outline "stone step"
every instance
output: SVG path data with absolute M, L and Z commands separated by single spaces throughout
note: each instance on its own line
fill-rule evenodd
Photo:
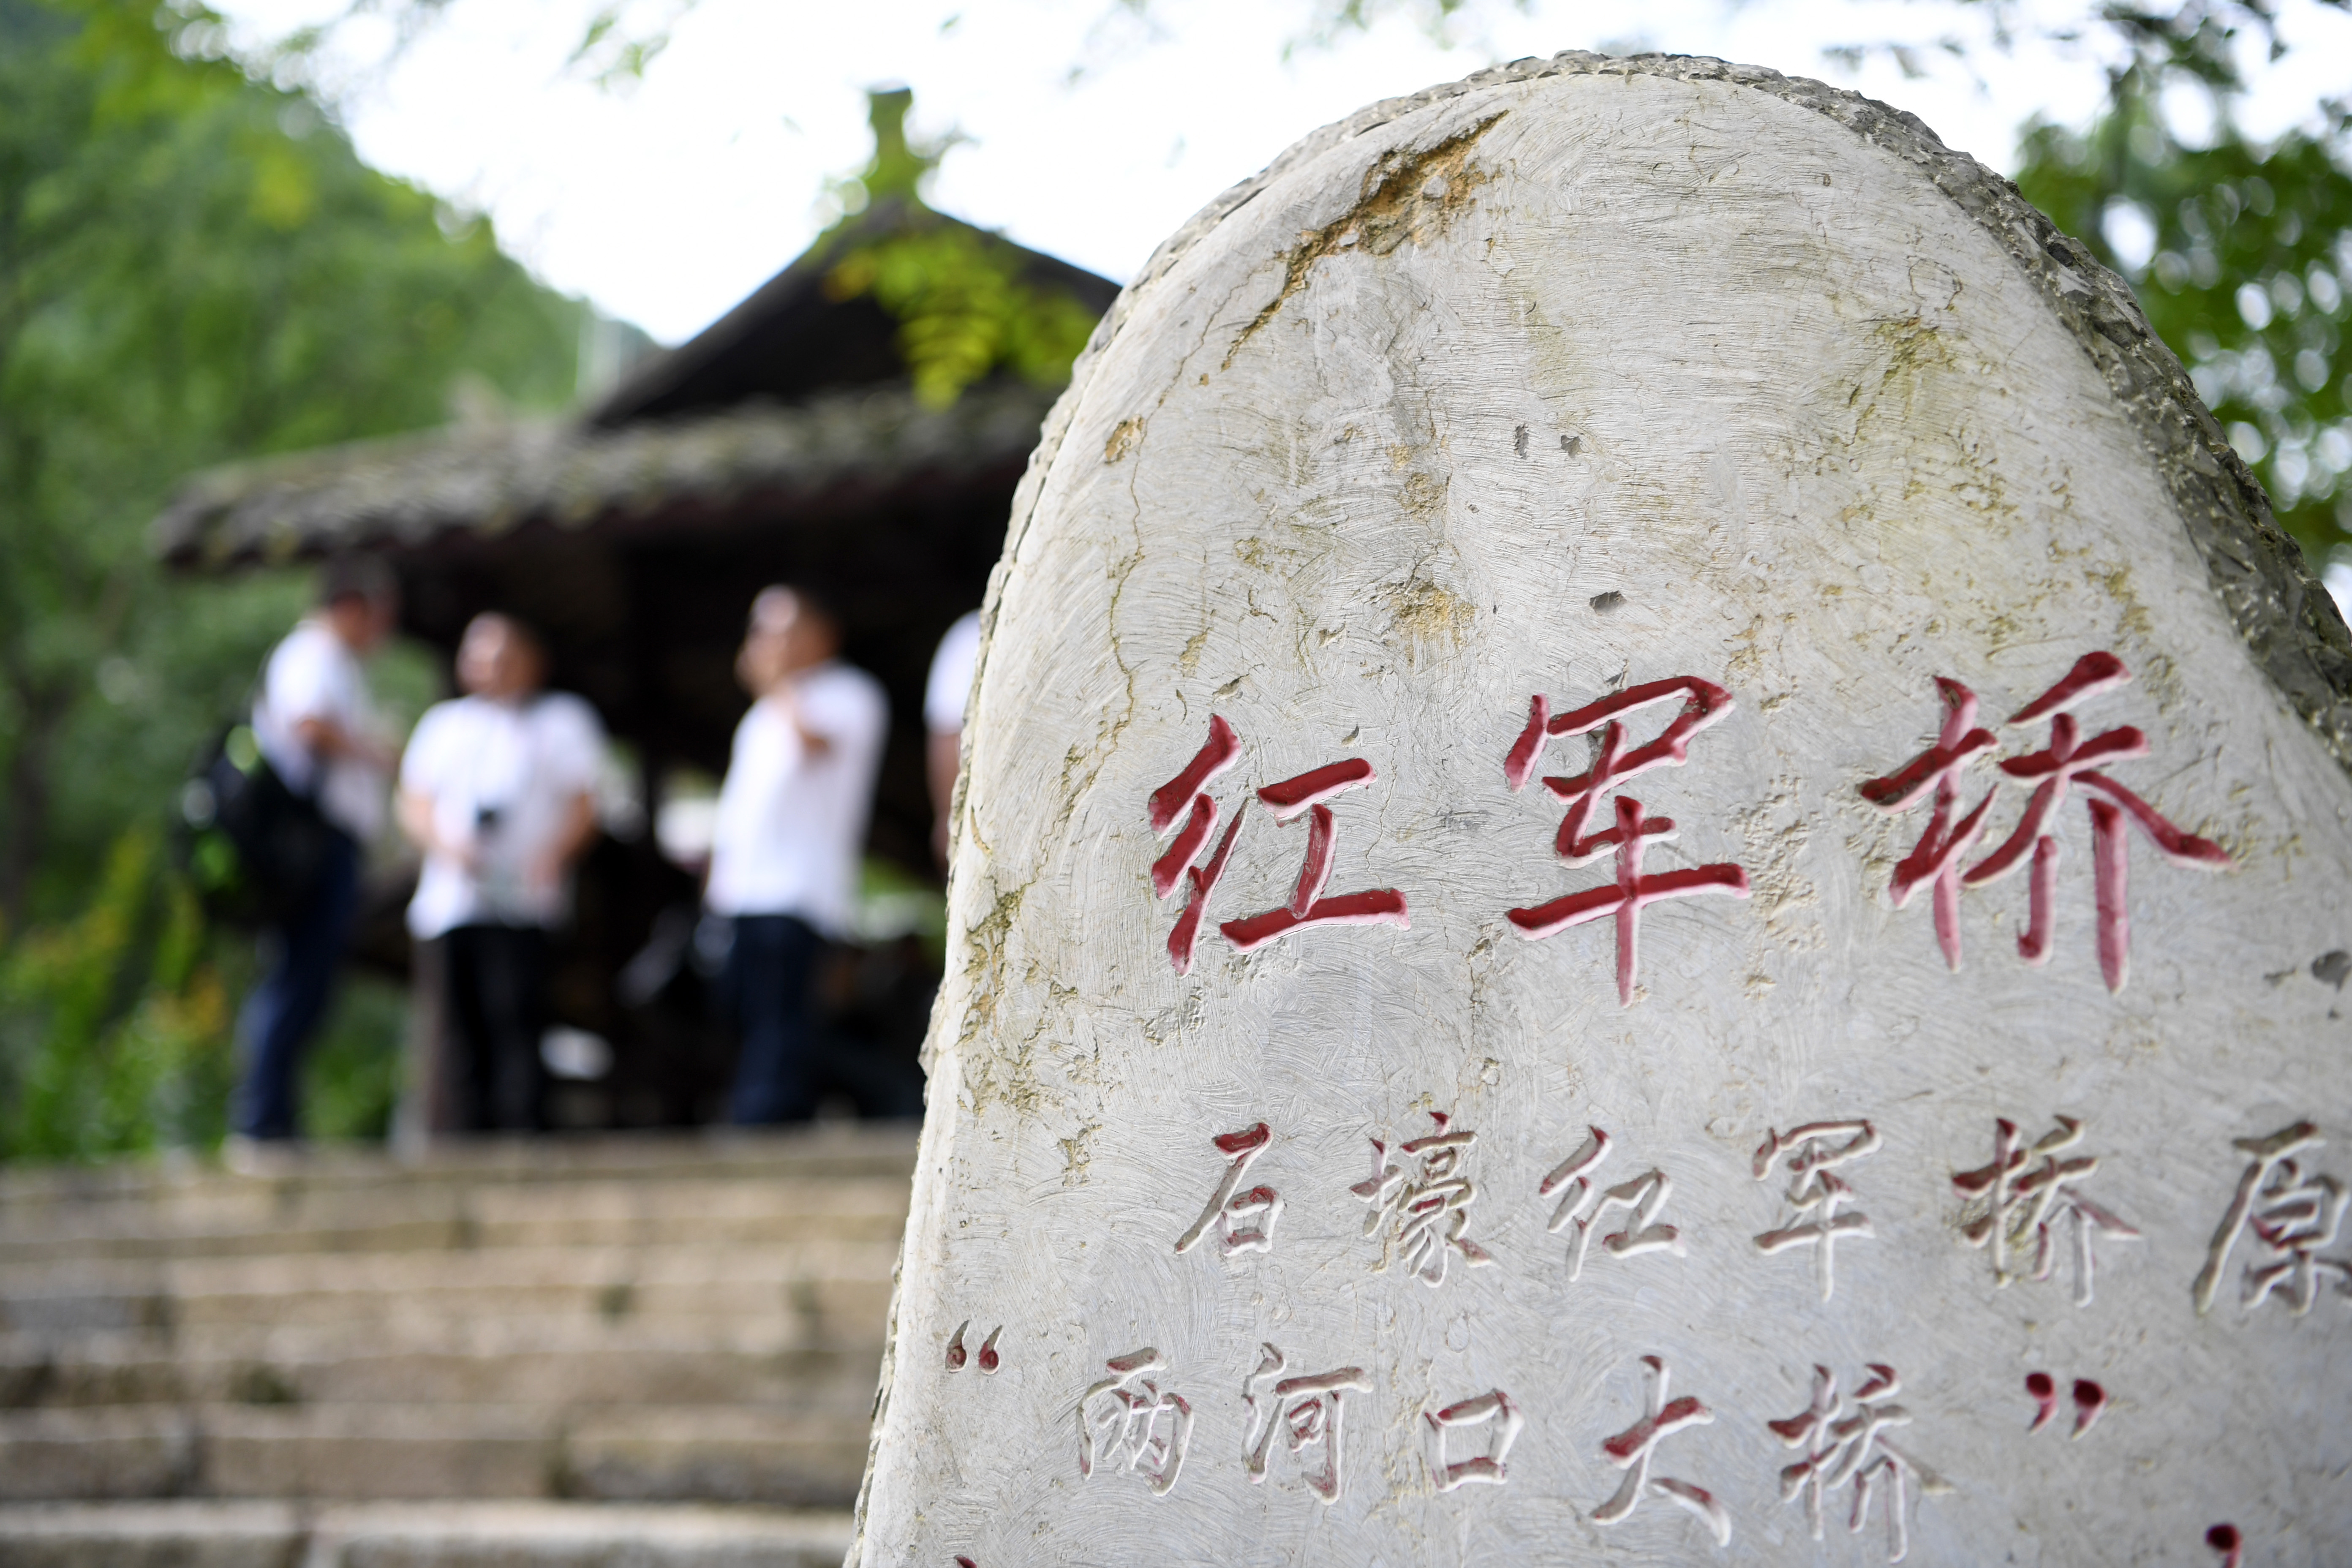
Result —
M 912 1167 L 917 1134 L 915 1126 L 879 1123 L 762 1131 L 727 1130 L 688 1134 L 629 1133 L 583 1137 L 486 1138 L 449 1142 L 412 1161 L 362 1146 L 320 1146 L 278 1174 L 247 1175 L 184 1157 L 104 1165 L 12 1168 L 0 1174 L 0 1216 L 13 1227 L 20 1216 L 46 1210 L 88 1210 L 107 1205 L 185 1200 L 377 1187 L 414 1190 L 438 1184 L 469 1186 L 491 1183 L 563 1185 L 606 1176 L 639 1183 L 665 1178 L 905 1175 Z
M 0 1413 L 0 1502 L 58 1500 L 167 1498 L 188 1491 L 194 1482 L 198 1461 L 194 1423 L 188 1412 L 172 1407 L 121 1406 L 99 1409 L 45 1409 Z
M 853 1500 L 866 1454 L 866 1412 L 824 1415 L 736 1407 L 646 1406 L 562 1415 L 520 1406 L 373 1405 L 308 1408 L 125 1406 L 0 1413 L 0 1501 L 205 1496 L 337 1500 L 569 1498 L 624 1500 L 715 1500 L 838 1507 Z
M 894 1242 L 803 1243 L 772 1247 L 520 1247 L 401 1254 L 320 1254 L 184 1260 L 157 1265 L 112 1262 L 0 1268 L 0 1330 L 47 1333 L 198 1328 L 220 1323 L 356 1323 L 524 1315 L 618 1321 L 628 1319 L 799 1318 L 814 1340 L 835 1333 L 855 1342 L 878 1342 L 897 1249 Z
M 14 1568 L 834 1568 L 846 1553 L 852 1529 L 847 1514 L 753 1508 L 533 1502 L 331 1505 L 318 1509 L 273 1500 L 0 1507 L 0 1561 Z
M 236 1205 L 96 1205 L 18 1215 L 0 1208 L 0 1267 L 57 1264 L 87 1259 L 155 1260 L 297 1253 L 350 1253 L 565 1246 L 595 1247 L 692 1243 L 739 1246 L 812 1241 L 896 1241 L 907 1210 L 908 1184 L 903 1172 L 820 1178 L 801 1174 L 772 1181 L 678 1176 L 642 1181 L 601 1178 L 574 1184 L 496 1184 L 467 1187 L 430 1182 L 413 1188 L 373 1186 L 293 1194 L 293 1201 L 257 1190 Z
M 579 1325 L 493 1323 L 477 1344 L 389 1343 L 367 1328 L 263 1331 L 244 1346 L 198 1347 L 150 1334 L 89 1335 L 54 1341 L 37 1336 L 0 1336 L 0 1408 L 197 1404 L 294 1405 L 374 1403 L 526 1405 L 558 1409 L 646 1404 L 700 1405 L 742 1404 L 856 1415 L 869 1406 L 878 1375 L 879 1342 L 847 1349 L 825 1347 L 742 1349 L 709 1344 L 708 1335 L 663 1336 L 626 1331 L 583 1331 Z

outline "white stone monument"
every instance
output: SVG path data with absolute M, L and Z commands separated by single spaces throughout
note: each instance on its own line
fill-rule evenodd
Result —
M 932 1025 L 930 1098 L 855 1563 L 2339 1563 L 2352 1560 L 2352 655 L 2341 623 L 2126 289 L 1993 176 L 1901 113 L 1817 84 L 1705 60 L 1568 55 L 1377 106 L 1309 138 L 1174 237 L 1103 324 L 1045 433 L 996 581 L 956 830 L 949 977 Z

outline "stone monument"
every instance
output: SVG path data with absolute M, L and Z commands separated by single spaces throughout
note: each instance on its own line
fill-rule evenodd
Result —
M 955 838 L 950 973 L 930 1033 L 931 1095 L 854 1563 L 2307 1563 L 2352 1562 L 2352 1071 L 2351 651 L 2343 625 L 2125 288 L 1993 176 L 1902 113 L 1816 84 L 1705 60 L 1566 55 L 1377 106 L 1307 139 L 1171 239 L 1103 324 L 1045 432 L 995 583 Z

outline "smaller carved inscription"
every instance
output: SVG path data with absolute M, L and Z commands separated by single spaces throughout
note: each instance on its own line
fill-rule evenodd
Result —
M 1891 1365 L 1870 1363 L 1870 1377 L 1848 1400 L 1839 1393 L 1835 1374 L 1827 1367 L 1816 1365 L 1811 1404 L 1800 1415 L 1767 1424 L 1786 1447 L 1803 1450 L 1803 1457 L 1780 1472 L 1783 1501 L 1803 1499 L 1813 1540 L 1823 1539 L 1824 1497 L 1843 1487 L 1852 1487 L 1853 1499 L 1847 1522 L 1850 1532 L 1860 1533 L 1883 1483 L 1889 1563 L 1901 1563 L 1907 1554 L 1907 1498 L 1914 1476 L 1936 1484 L 1883 1435 L 1887 1429 L 1910 1424 L 1910 1412 L 1891 1402 L 1900 1391 L 1900 1379 Z
M 1477 1139 L 1473 1130 L 1453 1128 L 1446 1114 L 1432 1112 L 1435 1131 L 1401 1144 L 1396 1152 L 1412 1164 L 1411 1169 L 1390 1157 L 1387 1144 L 1372 1139 L 1374 1173 L 1366 1181 L 1350 1185 L 1351 1194 L 1372 1206 L 1364 1226 L 1365 1236 L 1378 1236 L 1385 1226 L 1393 1226 L 1392 1242 L 1410 1271 L 1430 1288 L 1442 1285 L 1446 1276 L 1449 1254 L 1459 1253 L 1468 1268 L 1490 1266 L 1495 1260 L 1486 1249 L 1466 1237 L 1467 1210 L 1477 1195 L 1477 1188 L 1465 1173 L 1466 1160 Z
M 1336 1502 L 1341 1496 L 1344 1394 L 1349 1391 L 1369 1392 L 1372 1384 L 1362 1368 L 1350 1366 L 1303 1376 L 1281 1377 L 1286 1360 L 1276 1346 L 1263 1343 L 1260 1365 L 1244 1381 L 1244 1396 L 1251 1414 L 1245 1453 L 1245 1470 L 1252 1484 L 1263 1484 L 1267 1472 L 1269 1453 L 1278 1429 L 1288 1452 L 1297 1459 L 1309 1491 L 1325 1506 Z M 1269 1382 L 1271 1388 L 1262 1392 L 1258 1384 Z
M 2090 1379 L 2075 1379 L 2071 1391 L 2075 1415 L 2069 1437 L 2078 1440 L 2090 1431 L 2107 1408 L 2108 1397 L 2102 1384 Z M 2025 1381 L 2028 1394 L 2036 1403 L 2036 1414 L 2029 1427 L 2029 1432 L 2039 1432 L 2057 1416 L 2059 1405 L 2056 1382 L 2047 1372 L 2030 1373 Z
M 1679 1258 L 1685 1255 L 1685 1244 L 1677 1227 L 1658 1223 L 1658 1216 L 1672 1194 L 1672 1181 L 1657 1168 L 1613 1187 L 1601 1189 L 1592 1174 L 1610 1154 L 1613 1143 L 1606 1131 L 1593 1125 L 1580 1147 L 1545 1178 L 1538 1190 L 1542 1197 L 1560 1190 L 1563 1194 L 1547 1227 L 1554 1235 L 1573 1224 L 1576 1234 L 1569 1251 L 1570 1279 L 1580 1279 L 1593 1235 L 1605 1215 L 1621 1207 L 1631 1212 L 1625 1227 L 1603 1236 L 1602 1247 L 1611 1257 L 1624 1258 L 1661 1249 Z
M 1272 1140 L 1269 1126 L 1262 1121 L 1250 1128 L 1213 1137 L 1213 1143 L 1229 1160 L 1223 1179 L 1197 1220 L 1175 1243 L 1175 1251 L 1181 1256 L 1196 1247 L 1214 1224 L 1222 1228 L 1221 1249 L 1227 1258 L 1245 1251 L 1270 1251 L 1272 1233 L 1283 1209 L 1283 1201 L 1272 1188 L 1262 1185 L 1237 1190 L 1250 1164 Z
M 2094 1299 L 2096 1240 L 2101 1235 L 2116 1241 L 2137 1241 L 2141 1233 L 2075 1189 L 2099 1167 L 2096 1156 L 2057 1157 L 2081 1141 L 2084 1124 L 2077 1119 L 2060 1116 L 2057 1128 L 2027 1149 L 2014 1122 L 1998 1118 L 1995 1157 L 1989 1165 L 1953 1175 L 1952 1183 L 1977 1212 L 1961 1226 L 1961 1237 L 1970 1247 L 1990 1249 L 1997 1289 L 2024 1279 L 2045 1281 L 2055 1269 L 2055 1229 L 2062 1220 L 2072 1220 L 2075 1258 L 2075 1305 L 2087 1307 Z M 2032 1242 L 2032 1255 L 2030 1275 L 2011 1268 L 2010 1256 Z
M 1593 1523 L 1606 1528 L 1631 1517 L 1645 1496 L 1660 1497 L 1693 1513 L 1707 1525 L 1719 1548 L 1727 1545 L 1732 1531 L 1729 1514 L 1709 1490 L 1682 1479 L 1650 1475 L 1654 1452 L 1665 1438 L 1688 1426 L 1713 1423 L 1714 1414 L 1691 1395 L 1669 1399 L 1669 1371 L 1662 1357 L 1648 1354 L 1640 1359 L 1644 1369 L 1644 1414 L 1635 1424 L 1602 1443 L 1602 1454 L 1612 1465 L 1628 1472 L 1614 1495 L 1591 1513 Z
M 1856 1196 L 1853 1188 L 1834 1173 L 1834 1168 L 1866 1157 L 1881 1147 L 1881 1137 L 1868 1120 L 1806 1123 L 1782 1134 L 1771 1129 L 1754 1158 L 1753 1173 L 1757 1181 L 1768 1180 L 1780 1163 L 1793 1179 L 1785 1200 L 1797 1213 L 1798 1222 L 1755 1236 L 1755 1245 L 1766 1256 L 1798 1247 L 1813 1248 L 1822 1300 L 1832 1300 L 1834 1286 L 1834 1251 L 1839 1241 L 1873 1238 L 1875 1233 L 1866 1214 L 1839 1212 Z
M 2191 1289 L 2199 1315 L 2208 1313 L 2233 1249 L 2247 1230 L 2254 1232 L 2258 1250 L 2242 1275 L 2241 1300 L 2251 1309 L 2278 1296 L 2297 1317 L 2310 1311 L 2324 1280 L 2332 1280 L 2338 1293 L 2352 1298 L 2352 1258 L 2318 1256 L 2319 1249 L 2334 1245 L 2341 1226 L 2347 1193 L 2333 1176 L 2308 1172 L 2297 1157 L 2325 1142 L 2315 1123 L 2299 1121 L 2263 1138 L 2233 1140 L 2234 1148 L 2251 1157 Z
M 945 1371 L 951 1374 L 961 1372 L 971 1360 L 963 1338 L 971 1326 L 970 1319 L 958 1325 L 947 1346 L 944 1357 Z M 992 1374 L 999 1369 L 1000 1358 L 995 1347 L 1003 1325 L 1000 1325 L 988 1334 L 978 1353 L 977 1368 L 982 1374 Z
M 1441 1493 L 1472 1482 L 1500 1485 L 1507 1479 L 1507 1456 L 1525 1426 L 1525 1417 L 1504 1391 L 1498 1389 L 1423 1415 L 1433 1438 L 1432 1473 Z M 1477 1436 L 1479 1451 L 1457 1461 L 1450 1459 L 1448 1450 L 1448 1437 L 1458 1430 Z
M 1088 1386 L 1076 1406 L 1079 1476 L 1090 1479 L 1099 1470 L 1127 1469 L 1144 1477 L 1153 1496 L 1164 1496 L 1178 1480 L 1186 1454 L 1193 1419 L 1190 1404 L 1171 1391 L 1163 1392 L 1145 1375 L 1164 1369 L 1167 1363 L 1156 1348 L 1148 1347 L 1108 1359 L 1107 1368 L 1113 1375 Z

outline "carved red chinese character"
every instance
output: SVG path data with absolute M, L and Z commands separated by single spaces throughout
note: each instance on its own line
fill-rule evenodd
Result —
M 1637 1422 L 1602 1443 L 1603 1455 L 1610 1464 L 1627 1472 L 1617 1491 L 1589 1516 L 1596 1526 L 1612 1526 L 1631 1516 L 1644 1498 L 1654 1496 L 1690 1511 L 1707 1525 L 1719 1548 L 1727 1545 L 1733 1529 L 1728 1513 L 1709 1490 L 1684 1479 L 1650 1475 L 1654 1451 L 1667 1437 L 1689 1426 L 1712 1423 L 1716 1416 L 1697 1399 L 1688 1395 L 1669 1400 L 1669 1371 L 1662 1356 L 1645 1355 L 1640 1358 L 1645 1373 L 1644 1414 Z
M 1374 1173 L 1366 1181 L 1351 1184 L 1349 1192 L 1373 1206 L 1363 1229 L 1368 1237 L 1393 1223 L 1394 1239 L 1409 1270 L 1432 1289 L 1444 1284 L 1450 1250 L 1461 1253 L 1467 1268 L 1489 1267 L 1496 1261 L 1485 1248 L 1466 1237 L 1467 1211 L 1479 1191 L 1465 1171 L 1477 1135 L 1474 1130 L 1451 1128 L 1449 1116 L 1432 1111 L 1435 1131 L 1401 1144 L 1398 1151 L 1417 1163 L 1412 1172 L 1389 1159 L 1387 1144 L 1372 1139 Z
M 1176 973 L 1189 973 L 1199 928 L 1210 894 L 1223 873 L 1241 825 L 1241 815 L 1236 812 L 1206 865 L 1194 864 L 1215 825 L 1219 807 L 1204 788 L 1210 780 L 1232 767 L 1241 754 L 1237 731 L 1220 715 L 1211 715 L 1209 738 L 1185 768 L 1149 797 L 1149 817 L 1154 833 L 1164 833 L 1181 817 L 1184 825 L 1150 869 L 1154 896 L 1165 900 L 1181 883 L 1189 889 L 1186 903 L 1166 943 Z
M 1903 909 L 1920 884 L 1932 884 L 1935 929 L 1948 967 L 1956 972 L 1960 968 L 1961 941 L 1958 921 L 1961 861 L 1978 840 L 1999 784 L 1990 785 L 1975 808 L 1955 823 L 1952 816 L 1960 800 L 1959 776 L 1973 760 L 1996 747 L 1993 733 L 1975 725 L 1979 700 L 1968 687 L 1940 677 L 1936 679 L 1948 710 L 1937 742 L 1894 773 L 1864 783 L 1859 789 L 1864 798 L 1889 815 L 1907 811 L 1933 790 L 1934 804 L 1927 829 L 1895 870 L 1888 892 L 1895 908 Z
M 1239 1131 L 1213 1136 L 1212 1142 L 1229 1161 L 1222 1181 L 1197 1220 L 1174 1243 L 1179 1255 L 1191 1251 L 1207 1234 L 1213 1224 L 1222 1224 L 1222 1247 L 1227 1257 L 1244 1251 L 1270 1251 L 1272 1234 L 1284 1208 L 1283 1200 L 1272 1188 L 1262 1185 L 1241 1191 L 1238 1186 L 1251 1163 L 1272 1140 L 1269 1125 L 1263 1121 Z
M 1472 1483 L 1501 1485 L 1507 1481 L 1507 1456 L 1525 1425 L 1525 1416 L 1503 1390 L 1496 1389 L 1423 1415 L 1432 1439 L 1429 1465 L 1439 1491 L 1449 1491 Z M 1449 1458 L 1448 1438 L 1454 1430 L 1481 1428 L 1482 1451 L 1457 1461 Z
M 2013 1121 L 1996 1118 L 1996 1155 L 1987 1166 L 1953 1174 L 1952 1184 L 1976 1211 L 1960 1226 L 1959 1236 L 1969 1247 L 1990 1249 L 1997 1289 L 2027 1278 L 2039 1281 L 2049 1279 L 2056 1265 L 2056 1224 L 2064 1217 L 2073 1220 L 2075 1257 L 2075 1305 L 2086 1308 L 2094 1300 L 2096 1239 L 2103 1235 L 2122 1243 L 2140 1240 L 2142 1233 L 2076 1189 L 2099 1169 L 2099 1156 L 2057 1157 L 2082 1142 L 2084 1124 L 2079 1119 L 2061 1115 L 2056 1129 L 2028 1147 Z M 2031 1241 L 2034 1252 L 2031 1276 L 2011 1267 L 2011 1256 Z
M 2246 1264 L 2241 1299 L 2248 1308 L 2258 1307 L 2276 1294 L 2298 1317 L 2309 1312 L 2325 1281 L 2332 1281 L 2338 1293 L 2352 1298 L 2352 1256 L 2319 1257 L 2319 1249 L 2335 1244 L 2346 1208 L 2346 1187 L 2332 1176 L 2308 1170 L 2301 1155 L 2325 1142 L 2315 1124 L 2301 1121 L 2263 1138 L 2236 1139 L 2235 1148 L 2252 1156 L 2191 1289 L 2199 1315 L 2209 1312 L 2233 1249 L 2249 1228 L 2255 1234 L 2261 1256 Z
M 1280 824 L 1305 813 L 1309 818 L 1305 860 L 1289 900 L 1273 910 L 1220 924 L 1219 931 L 1244 953 L 1307 926 L 1375 924 L 1410 927 L 1406 900 L 1397 889 L 1382 889 L 1325 896 L 1336 851 L 1336 817 L 1325 801 L 1378 778 L 1370 762 L 1349 758 L 1261 788 L 1255 794 Z M 1171 964 L 1180 975 L 1190 970 L 1208 900 L 1224 872 L 1241 826 L 1242 814 L 1236 810 L 1205 863 L 1199 858 L 1215 826 L 1220 809 L 1204 786 L 1239 760 L 1240 737 L 1222 716 L 1212 715 L 1209 739 L 1182 771 L 1150 795 L 1149 815 L 1155 834 L 1182 824 L 1150 870 L 1154 894 L 1163 900 L 1182 886 L 1188 897 L 1167 942 Z
M 1848 1486 L 1853 1494 L 1847 1521 L 1849 1531 L 1859 1534 L 1882 1485 L 1885 1487 L 1885 1514 L 1888 1563 L 1902 1563 L 1908 1552 L 1906 1501 L 1915 1477 L 1927 1492 L 1949 1491 L 1948 1486 L 1884 1436 L 1885 1430 L 1911 1424 L 1909 1411 L 1891 1402 L 1900 1391 L 1900 1378 L 1890 1364 L 1868 1363 L 1869 1378 L 1851 1395 L 1851 1411 L 1830 1368 L 1815 1365 L 1811 1403 L 1797 1416 L 1766 1423 L 1786 1447 L 1803 1450 L 1803 1457 L 1780 1472 L 1783 1501 L 1803 1500 L 1813 1540 L 1822 1539 L 1825 1494 Z
M 1079 1442 L 1078 1469 L 1082 1479 L 1124 1468 L 1145 1478 L 1154 1496 L 1164 1496 L 1177 1483 L 1187 1451 L 1193 1418 L 1189 1402 L 1171 1391 L 1164 1392 L 1143 1374 L 1162 1370 L 1168 1363 L 1156 1348 L 1147 1347 L 1107 1361 L 1107 1369 L 1115 1375 L 1089 1385 L 1076 1408 Z
M 1329 924 L 1381 924 L 1409 927 L 1406 900 L 1396 889 L 1380 889 L 1325 897 L 1335 854 L 1335 816 L 1324 802 L 1346 791 L 1374 782 L 1378 776 L 1369 761 L 1348 758 L 1258 790 L 1258 798 L 1282 824 L 1306 812 L 1310 818 L 1305 859 L 1288 902 L 1257 914 L 1223 923 L 1219 930 L 1244 953 L 1303 928 Z
M 1643 816 L 1641 802 L 1622 795 L 1614 799 L 1613 827 L 1588 832 L 1592 814 L 1607 791 L 1654 768 L 1685 764 L 1691 738 L 1731 711 L 1734 700 L 1721 686 L 1687 677 L 1645 683 L 1562 715 L 1550 716 L 1546 697 L 1532 697 L 1528 721 L 1505 759 L 1506 781 L 1514 792 L 1525 786 L 1549 740 L 1601 731 L 1599 752 L 1590 771 L 1571 777 L 1546 776 L 1544 785 L 1568 806 L 1555 840 L 1556 852 L 1570 865 L 1578 867 L 1614 851 L 1615 882 L 1507 913 L 1523 937 L 1537 940 L 1575 925 L 1613 916 L 1616 928 L 1618 988 L 1622 1005 L 1632 1004 L 1637 974 L 1640 912 L 1651 903 L 1706 894 L 1748 896 L 1747 874 L 1735 863 L 1720 863 L 1661 873 L 1643 872 L 1644 847 L 1671 837 L 1676 830 L 1672 818 Z M 1629 750 L 1622 717 L 1679 698 L 1684 705 L 1658 739 Z
M 1373 1385 L 1362 1367 L 1346 1366 L 1319 1373 L 1280 1378 L 1286 1364 L 1283 1352 L 1271 1343 L 1264 1343 L 1260 1363 L 1244 1382 L 1244 1401 L 1250 1412 L 1244 1453 L 1246 1477 L 1252 1484 L 1264 1484 L 1269 1456 L 1278 1428 L 1287 1449 L 1303 1468 L 1311 1466 L 1307 1451 L 1320 1449 L 1320 1467 L 1305 1468 L 1308 1489 L 1324 1506 L 1335 1503 L 1341 1498 L 1344 1394 L 1347 1391 L 1370 1392 Z M 1270 1391 L 1261 1391 L 1258 1384 L 1271 1381 Z
M 2143 757 L 2151 750 L 2144 732 L 2127 725 L 2083 741 L 2072 708 L 2128 682 L 2129 671 L 2110 653 L 2084 655 L 2065 678 L 2007 721 L 2011 728 L 2050 721 L 2053 734 L 2049 749 L 2000 763 L 2003 774 L 2037 784 L 2019 825 L 2007 840 L 1961 877 L 1971 889 L 2002 879 L 2019 868 L 2032 851 L 2029 926 L 2017 941 L 2021 957 L 2037 966 L 2049 959 L 2059 845 L 2050 827 L 2074 783 L 2106 797 L 2085 799 L 2093 827 L 2093 862 L 2098 953 L 2103 977 L 2111 993 L 2122 989 L 2128 968 L 2127 851 L 2126 817 L 2137 823 L 2165 858 L 2175 864 L 2207 870 L 2226 869 L 2232 862 L 2221 847 L 2178 828 L 2136 794 L 2098 770 L 2103 763 Z

